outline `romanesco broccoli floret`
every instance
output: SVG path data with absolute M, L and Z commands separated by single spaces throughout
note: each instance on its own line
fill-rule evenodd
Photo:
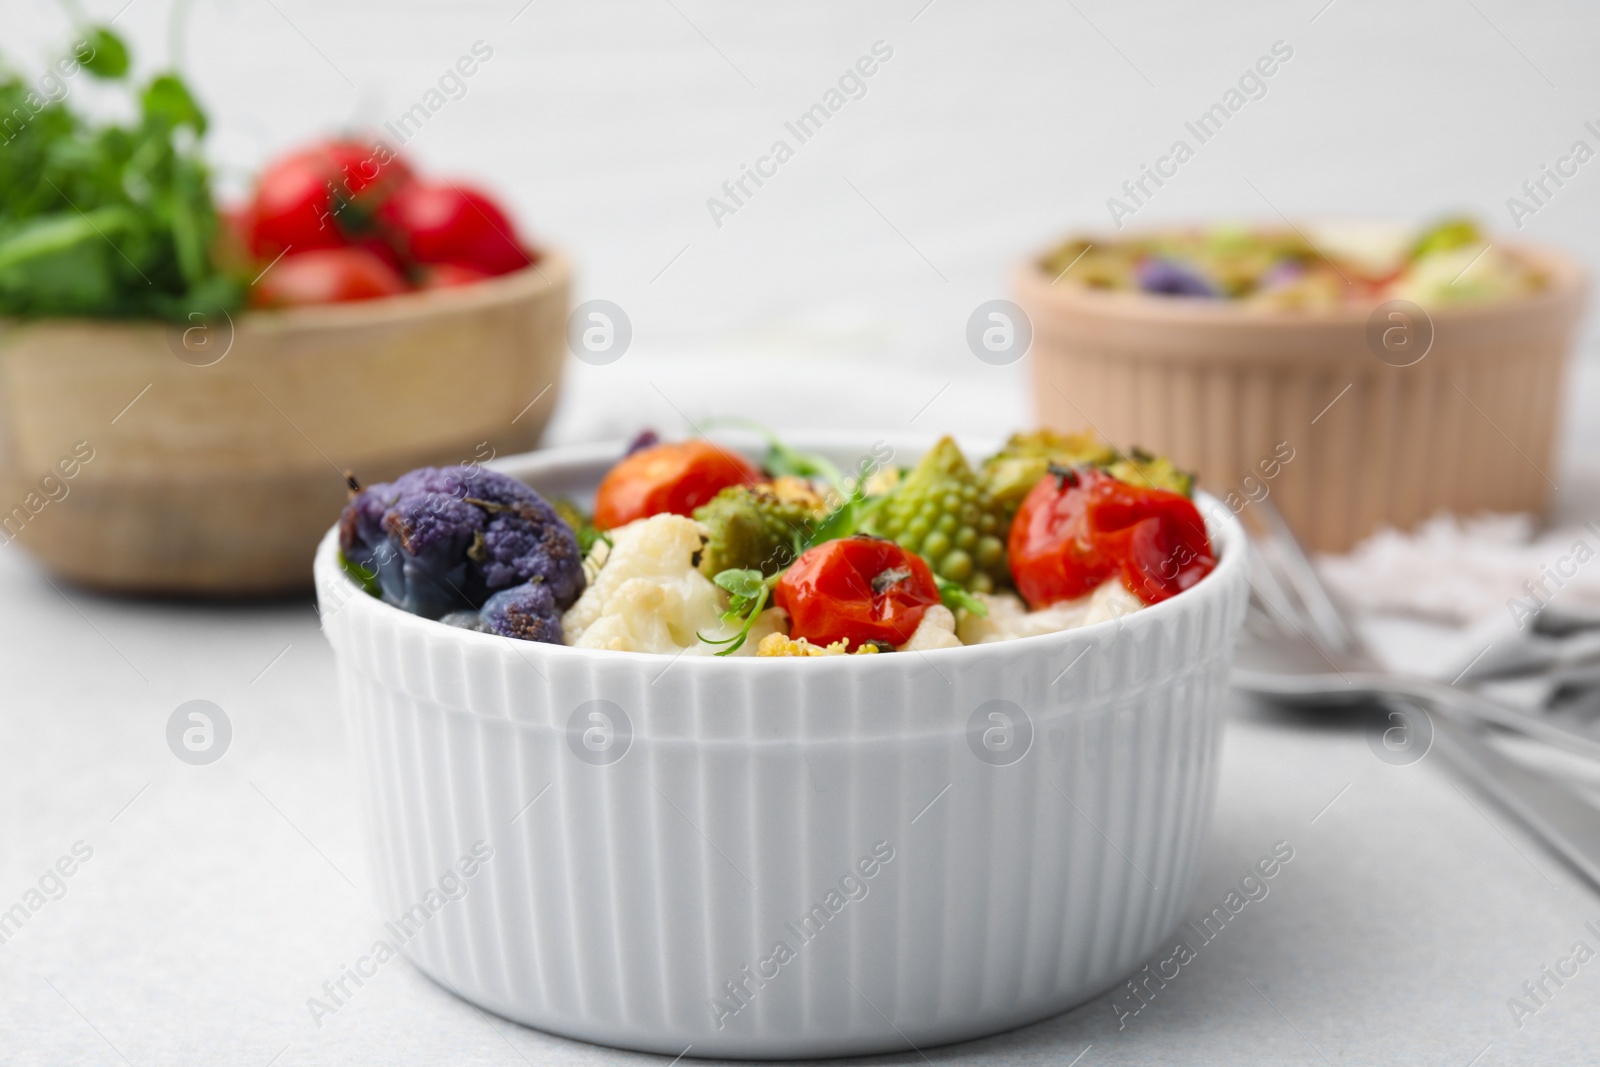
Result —
M 863 523 L 864 532 L 889 538 L 926 559 L 935 574 L 971 590 L 987 592 L 1010 583 L 1005 550 L 1007 516 L 1004 506 L 994 499 L 950 437 L 942 438 L 886 497 L 872 506 Z

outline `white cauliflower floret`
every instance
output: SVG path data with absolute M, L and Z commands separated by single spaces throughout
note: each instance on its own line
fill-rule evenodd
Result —
M 701 642 L 698 633 L 714 640 L 733 636 L 738 627 L 721 621 L 727 605 L 726 594 L 696 569 L 695 558 L 704 545 L 704 527 L 691 518 L 663 513 L 611 530 L 612 546 L 597 542 L 584 563 L 592 581 L 562 619 L 565 642 L 576 647 L 675 654 L 689 648 L 692 654 L 712 654 L 727 646 Z M 767 610 L 756 620 L 746 644 L 736 654 L 753 655 L 761 638 L 783 625 L 782 613 Z
M 1090 595 L 1088 606 L 1080 625 L 1087 625 L 1112 619 L 1119 619 L 1145 607 L 1145 603 L 1119 580 L 1112 579 L 1105 582 Z
M 955 618 L 951 610 L 940 603 L 929 607 L 910 639 L 899 647 L 898 651 L 924 651 L 937 648 L 960 647 L 962 642 L 956 635 Z
M 987 607 L 989 613 L 982 617 L 968 611 L 960 621 L 959 634 L 964 644 L 979 644 L 1053 632 L 1079 625 L 1090 597 L 1060 602 L 1036 612 L 1029 612 L 1023 601 L 1015 593 L 1004 592 L 992 594 L 976 593 L 972 595 Z
M 704 545 L 702 526 L 688 517 L 661 514 L 611 530 L 613 544 L 608 551 L 600 541 L 590 559 L 599 564 L 591 583 L 563 617 L 563 632 L 568 645 L 626 651 L 674 653 L 699 643 L 696 632 L 716 629 L 723 606 L 723 593 L 695 568 L 694 558 Z
M 961 641 L 966 644 L 979 644 L 1056 632 L 1127 615 L 1145 605 L 1119 579 L 1113 578 L 1104 582 L 1092 593 L 1073 600 L 1059 602 L 1036 611 L 1029 611 L 1023 601 L 1013 593 L 972 594 L 990 610 L 986 617 L 965 612 L 958 629 Z

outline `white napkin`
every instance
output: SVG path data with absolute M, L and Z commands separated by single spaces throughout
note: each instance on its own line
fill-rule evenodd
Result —
M 1492 684 L 1496 696 L 1527 706 L 1544 706 L 1562 686 L 1589 680 L 1582 667 L 1600 656 L 1600 522 L 1539 532 L 1535 519 L 1526 515 L 1491 515 L 1465 519 L 1441 514 L 1410 533 L 1382 530 L 1345 555 L 1319 557 L 1318 568 L 1331 588 L 1356 614 L 1363 637 L 1384 663 L 1452 682 L 1515 665 L 1545 669 L 1541 675 Z

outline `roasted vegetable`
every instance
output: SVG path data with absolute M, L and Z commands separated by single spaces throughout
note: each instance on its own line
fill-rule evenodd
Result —
M 1144 603 L 1155 604 L 1191 587 L 1215 568 L 1215 558 L 1202 517 L 1191 501 L 1173 492 L 1130 484 L 1094 468 L 1055 467 L 1029 493 L 1015 519 L 1008 544 L 1017 590 L 1032 610 L 1089 597 L 1110 579 L 1119 578 L 1124 586 Z
M 583 512 L 574 502 L 564 497 L 553 497 L 548 500 L 551 507 L 573 532 L 576 538 L 581 552 L 586 556 L 596 541 L 604 539 L 608 536 L 594 526 L 590 517 Z
M 1136 446 L 1123 453 L 1119 454 L 1115 460 L 1101 466 L 1105 471 L 1123 482 L 1137 487 L 1160 489 L 1179 494 L 1186 497 L 1192 496 L 1195 476 L 1178 468 L 1165 456 L 1155 456 Z
M 504 589 L 490 596 L 480 610 L 489 632 L 515 639 L 563 644 L 561 607 L 557 603 L 549 585 L 537 580 Z
M 776 583 L 772 599 L 790 618 L 789 636 L 825 647 L 844 641 L 847 647 L 875 643 L 893 648 L 908 642 L 917 631 L 925 615 L 933 608 L 946 611 L 926 560 L 890 541 L 861 534 L 820 544 L 804 552 Z
M 768 577 L 792 562 L 797 538 L 803 542 L 822 515 L 824 506 L 821 497 L 801 480 L 787 477 L 754 487 L 741 485 L 725 488 L 709 502 L 696 509 L 693 517 L 705 527 L 709 538 L 701 554 L 699 569 L 710 578 L 726 570 L 757 570 Z
M 982 466 L 984 483 L 989 492 L 1006 507 L 1009 516 L 1052 464 L 1063 467 L 1094 466 L 1129 484 L 1145 488 L 1158 488 L 1188 496 L 1192 493 L 1194 476 L 1177 468 L 1165 457 L 1156 457 L 1137 447 L 1121 453 L 1089 433 L 1061 434 L 1048 429 L 1013 435 L 1001 451 L 985 460 Z
M 1008 511 L 1004 504 L 994 498 L 977 474 L 973 472 L 953 439 L 945 436 L 889 494 L 871 506 L 860 525 L 866 532 L 891 539 L 927 560 L 935 574 L 977 592 L 988 592 L 1009 582 L 1005 553 Z
M 736 452 L 699 438 L 658 444 L 631 451 L 607 472 L 596 492 L 593 521 L 598 528 L 608 530 L 663 512 L 689 517 L 695 509 L 711 501 L 722 489 L 736 485 L 757 485 L 762 479 L 762 473 Z
M 340 519 L 340 548 L 346 561 L 374 579 L 383 600 L 418 615 L 435 619 L 457 610 L 482 608 L 493 594 L 530 581 L 547 586 L 555 610 L 571 605 L 585 585 L 577 541 L 569 528 L 534 490 L 506 475 L 477 468 L 418 468 L 389 483 L 372 485 L 351 498 Z M 520 601 L 507 610 L 525 611 Z M 560 642 L 559 625 L 552 634 Z M 542 597 L 534 608 L 544 609 Z
M 1092 434 L 1060 434 L 1050 430 L 1013 434 L 1000 451 L 984 461 L 981 469 L 985 488 L 1012 513 L 1045 472 L 1051 463 L 1063 466 L 1107 463 L 1115 458 L 1114 452 Z

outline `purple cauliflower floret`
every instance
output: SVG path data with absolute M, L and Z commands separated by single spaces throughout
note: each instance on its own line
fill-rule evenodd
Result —
M 561 644 L 562 640 L 561 608 L 557 605 L 548 585 L 537 582 L 530 582 L 499 591 L 491 596 L 483 606 L 481 614 L 489 632 L 512 638 Z
M 1139 285 L 1144 292 L 1163 295 L 1202 297 L 1214 298 L 1220 295 L 1216 287 L 1193 267 L 1174 260 L 1159 258 L 1151 258 L 1140 263 L 1137 269 Z
M 340 525 L 340 545 L 347 562 L 374 576 L 383 599 L 403 609 L 434 620 L 454 611 L 479 609 L 497 591 L 530 583 L 543 586 L 556 609 L 569 607 L 585 586 L 581 557 L 574 533 L 534 490 L 506 475 L 473 467 L 418 468 L 389 483 L 373 485 L 357 494 L 345 508 Z
M 636 452 L 652 447 L 660 443 L 661 439 L 659 434 L 653 429 L 647 428 L 640 431 L 628 444 L 625 449 L 624 456 L 631 455 Z

